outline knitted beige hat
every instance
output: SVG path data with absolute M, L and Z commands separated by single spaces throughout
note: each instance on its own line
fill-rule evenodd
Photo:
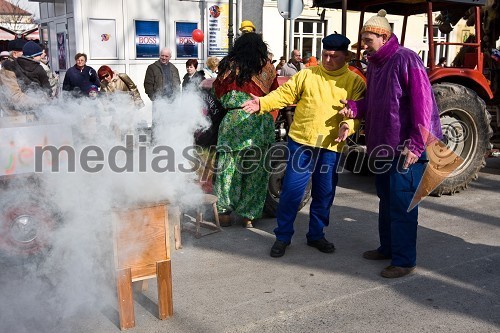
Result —
M 369 32 L 374 33 L 380 35 L 386 35 L 389 37 L 392 33 L 391 27 L 388 21 L 385 17 L 387 13 L 385 10 L 382 9 L 378 11 L 377 15 L 372 17 L 366 21 L 361 31 L 361 34 L 365 32 Z

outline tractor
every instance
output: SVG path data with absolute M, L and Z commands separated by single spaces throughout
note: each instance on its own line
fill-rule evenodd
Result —
M 313 7 L 342 9 L 342 30 L 345 34 L 347 11 L 360 12 L 359 29 L 360 31 L 367 13 L 375 13 L 382 9 L 386 10 L 388 14 L 403 16 L 402 32 L 394 31 L 403 46 L 404 44 L 408 18 L 412 15 L 427 14 L 428 58 L 427 64 L 428 74 L 438 106 L 444 136 L 443 140 L 452 151 L 465 161 L 433 191 L 432 195 L 452 194 L 464 190 L 472 180 L 477 179 L 480 169 L 485 166 L 485 158 L 492 152 L 492 148 L 498 148 L 500 141 L 499 114 L 500 102 L 500 65 L 499 52 L 495 44 L 499 37 L 499 0 L 459 0 L 455 1 L 441 0 L 381 0 L 373 1 L 355 0 L 314 0 Z M 348 162 L 352 152 L 356 158 L 349 160 L 361 163 L 364 167 L 356 163 L 346 163 L 346 168 L 353 170 L 366 170 L 367 160 L 365 153 L 363 132 L 359 131 L 351 141 L 348 152 Z M 468 26 L 474 27 L 475 33 L 469 35 L 466 40 L 447 42 L 434 40 L 434 28 L 445 34 L 449 33 L 462 17 Z M 437 66 L 436 53 L 437 47 L 447 47 L 450 44 L 462 47 L 449 67 Z M 360 55 L 361 48 L 359 46 L 355 63 L 362 63 Z M 357 45 L 361 45 L 361 36 L 359 36 Z

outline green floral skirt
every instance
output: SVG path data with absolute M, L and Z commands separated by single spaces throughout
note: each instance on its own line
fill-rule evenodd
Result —
M 239 215 L 247 218 L 251 220 L 261 217 L 265 201 L 269 178 L 269 169 L 266 165 L 265 157 L 268 147 L 263 148 L 257 147 L 252 147 L 237 151 L 218 151 L 216 175 L 213 192 L 218 197 L 217 206 L 219 213 L 225 213 L 234 212 Z

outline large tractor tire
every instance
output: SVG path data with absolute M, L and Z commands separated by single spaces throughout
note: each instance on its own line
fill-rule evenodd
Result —
M 286 162 L 288 150 L 285 142 L 281 142 L 273 145 L 268 156 L 280 156 L 280 158 L 270 161 L 271 173 L 268 185 L 268 189 L 264 209 L 264 213 L 271 218 L 276 216 L 280 195 L 281 191 L 282 181 L 284 177 L 286 168 Z M 310 199 L 311 195 L 311 182 L 310 180 L 307 186 L 299 208 L 299 211 L 305 206 Z
M 455 153 L 464 159 L 464 162 L 443 181 L 432 193 L 432 195 L 453 194 L 467 188 L 468 184 L 473 180 L 477 179 L 478 175 L 480 169 L 485 166 L 485 157 L 491 148 L 490 139 L 493 133 L 490 124 L 491 117 L 486 108 L 485 102 L 472 90 L 461 85 L 450 83 L 442 83 L 433 85 L 433 90 L 439 110 L 443 135 L 443 141 Z

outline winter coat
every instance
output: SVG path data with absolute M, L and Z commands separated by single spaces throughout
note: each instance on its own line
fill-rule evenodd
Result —
M 201 71 L 196 71 L 190 78 L 189 74 L 185 74 L 183 78 L 182 85 L 182 90 L 185 91 L 189 90 L 194 91 L 198 90 L 199 88 L 200 83 L 205 79 L 205 74 L 203 70 L 199 70 Z
M 144 82 L 144 87 L 146 93 L 152 101 L 159 97 L 165 97 L 170 98 L 174 96 L 180 92 L 180 78 L 178 70 L 175 65 L 169 62 L 170 75 L 172 79 L 172 91 L 173 91 L 171 96 L 167 96 L 164 91 L 165 86 L 163 72 L 161 62 L 158 60 L 153 63 L 154 64 L 149 65 L 146 71 Z
M 47 74 L 39 62 L 24 57 L 20 57 L 10 61 L 4 62 L 4 68 L 8 71 L 14 72 L 20 87 L 23 92 L 34 91 L 42 91 L 49 96 L 51 95 L 51 89 Z
M 85 65 L 81 70 L 75 65 L 67 70 L 64 78 L 63 85 L 63 91 L 72 91 L 76 88 L 80 89 L 81 94 L 86 96 L 92 85 L 99 87 L 100 83 L 96 71 L 91 67 Z
M 107 93 L 124 92 L 130 94 L 133 100 L 136 107 L 140 108 L 144 107 L 144 103 L 141 97 L 137 87 L 130 77 L 127 74 L 123 73 L 114 72 L 114 76 L 110 82 L 103 80 L 100 85 L 102 92 Z
M 416 155 L 420 157 L 425 148 L 427 141 L 427 137 L 423 137 L 420 126 L 438 138 L 442 137 L 441 128 L 438 109 L 427 74 L 426 69 L 421 59 L 415 52 L 399 45 L 397 37 L 393 34 L 385 45 L 372 55 L 368 57 L 369 63 L 367 71 L 367 91 L 364 99 L 357 102 L 349 101 L 349 106 L 353 111 L 356 118 L 364 118 L 367 149 L 369 154 L 379 147 L 385 147 L 386 155 L 391 156 L 399 155 L 405 146 Z M 383 152 L 379 151 L 377 156 L 381 156 Z M 387 147 L 391 147 L 392 151 L 388 152 Z
M 294 118 L 290 128 L 289 135 L 296 142 L 305 145 L 324 148 L 333 151 L 340 152 L 345 143 L 335 143 L 340 125 L 344 121 L 349 124 L 350 134 L 354 133 L 359 124 L 352 119 L 344 119 L 338 112 L 344 107 L 340 100 L 352 99 L 357 100 L 363 96 L 365 89 L 365 84 L 362 78 L 349 70 L 347 64 L 340 69 L 330 72 L 321 65 L 300 71 L 277 89 L 264 97 L 260 97 L 260 113 L 282 108 L 289 105 L 296 104 Z
M 291 63 L 289 62 L 285 64 L 284 64 L 282 68 L 281 69 L 280 76 L 292 76 L 298 72 L 299 71 L 305 68 L 305 66 L 303 63 L 299 63 L 299 68 L 297 71 L 297 67 Z
M 203 70 L 204 73 L 206 78 L 208 79 L 209 78 L 215 78 L 217 77 L 217 73 L 212 71 L 210 68 L 206 67 L 204 67 Z
M 58 95 L 59 85 L 59 75 L 58 75 L 52 71 L 50 67 L 42 62 L 40 62 L 40 64 L 45 71 L 48 77 L 49 82 L 51 89 L 51 94 L 52 96 L 56 96 Z
M 15 73 L 2 67 L 0 70 L 0 109 L 2 110 L 3 116 L 14 117 L 18 117 L 27 113 L 34 113 L 40 105 L 41 101 L 48 96 L 45 93 L 38 91 L 38 94 L 26 94 L 26 92 L 22 90 Z

